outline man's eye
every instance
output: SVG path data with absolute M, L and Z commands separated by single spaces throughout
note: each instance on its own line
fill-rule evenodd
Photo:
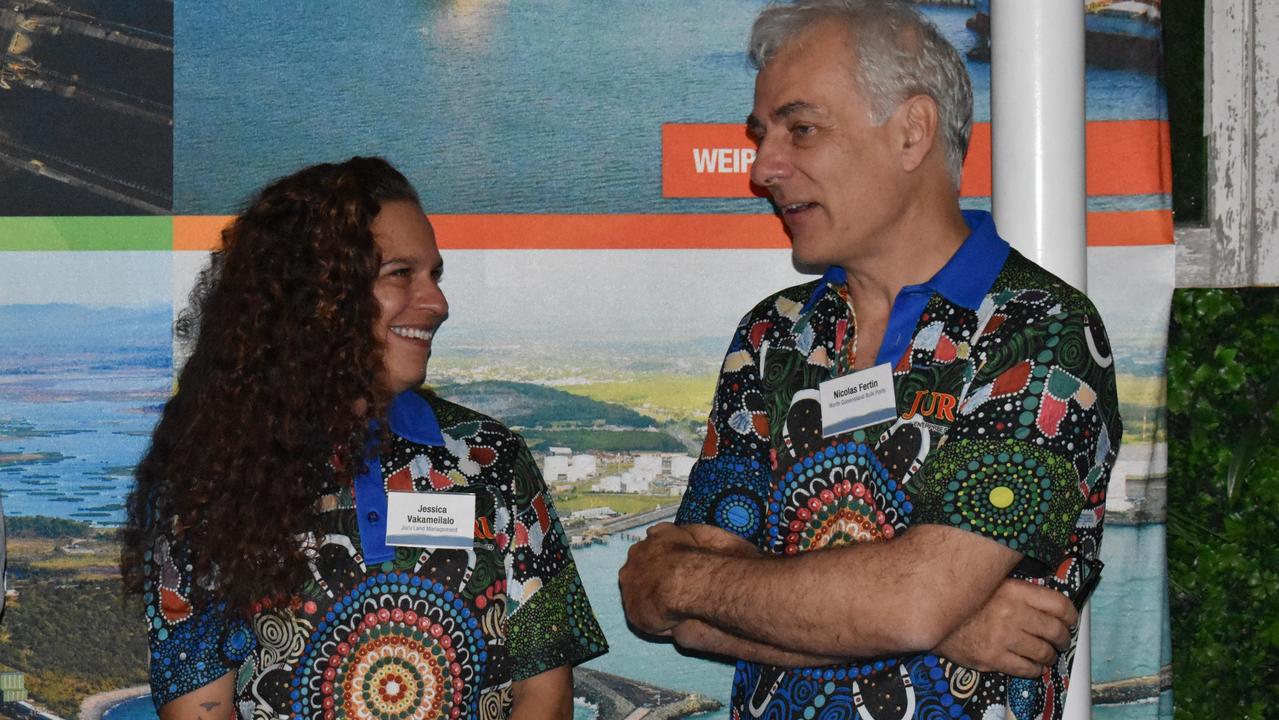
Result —
M 814 126 L 805 124 L 798 124 L 791 127 L 792 134 L 801 137 L 811 135 L 816 129 Z

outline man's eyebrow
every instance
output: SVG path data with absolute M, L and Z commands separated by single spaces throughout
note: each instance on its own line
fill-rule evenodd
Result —
M 810 110 L 818 110 L 817 106 L 802 100 L 793 100 L 782 105 L 770 114 L 772 117 L 778 119 L 784 119 L 790 115 L 803 111 Z M 764 124 L 753 112 L 747 116 L 745 123 L 748 130 L 752 132 L 763 129 Z
M 774 111 L 773 115 L 778 118 L 783 118 L 801 111 L 818 109 L 813 104 L 800 100 L 794 100 L 784 104 Z

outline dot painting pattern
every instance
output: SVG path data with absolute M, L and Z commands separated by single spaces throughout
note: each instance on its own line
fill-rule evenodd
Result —
M 1097 571 L 1106 486 L 1121 434 L 1111 352 L 1098 312 L 1084 296 L 1013 251 L 976 309 L 954 304 L 937 292 L 931 296 L 901 357 L 891 360 L 899 419 L 824 438 L 814 391 L 824 381 L 847 373 L 857 328 L 846 292 L 819 281 L 784 290 L 760 302 L 739 324 L 719 379 L 703 454 L 691 475 L 678 520 L 713 524 L 752 540 L 765 552 L 788 555 L 854 543 L 890 541 L 916 523 L 940 524 L 983 535 L 1025 555 L 1017 575 L 1069 594 L 1080 588 L 1085 573 Z M 1037 680 L 1017 680 L 995 673 L 981 673 L 930 653 L 826 667 L 783 669 L 739 661 L 733 687 L 733 712 L 747 718 L 983 718 L 1004 716 L 1060 718 L 1073 648 Z M 746 424 L 739 414 L 746 408 L 763 417 Z
M 476 520 L 472 550 L 397 547 L 393 558 L 377 565 L 364 562 L 351 487 L 334 487 L 317 500 L 325 541 L 316 551 L 311 577 L 285 607 L 261 602 L 248 619 L 230 618 L 220 606 L 192 609 L 189 552 L 166 531 L 160 532 L 146 562 L 146 610 L 150 633 L 153 698 L 158 706 L 234 670 L 237 715 L 241 718 L 369 718 L 373 720 L 410 720 L 505 717 L 511 706 L 511 682 L 601 654 L 608 648 L 584 591 L 561 526 L 535 464 L 520 438 L 492 419 L 426 394 L 444 435 L 443 447 L 419 445 L 393 433 L 390 446 L 378 459 L 387 489 L 427 492 L 467 492 L 476 495 Z

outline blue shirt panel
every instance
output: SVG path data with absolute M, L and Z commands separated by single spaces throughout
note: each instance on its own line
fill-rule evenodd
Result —
M 900 358 L 913 336 L 917 323 L 933 293 L 938 293 L 954 304 L 975 311 L 993 284 L 1008 257 L 1010 246 L 998 234 L 992 216 L 986 211 L 968 210 L 962 212 L 970 233 L 960 247 L 937 273 L 923 284 L 903 286 L 895 298 L 875 364 L 891 363 Z M 826 291 L 847 283 L 847 274 L 841 266 L 831 266 L 824 274 L 802 311 L 806 315 Z
M 386 528 L 387 496 L 383 481 L 380 456 L 373 456 L 366 461 L 366 469 L 354 479 L 354 493 L 361 548 L 366 563 L 380 563 L 394 558 L 395 550 L 386 544 Z M 413 389 L 396 395 L 388 412 L 390 428 L 393 433 L 420 445 L 442 446 L 444 442 L 438 421 L 428 402 Z

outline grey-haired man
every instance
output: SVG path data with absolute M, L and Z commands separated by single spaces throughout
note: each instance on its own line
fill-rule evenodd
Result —
M 821 279 L 768 296 L 744 317 L 732 341 L 719 380 L 704 448 L 675 525 L 658 525 L 634 548 L 619 578 L 628 619 L 641 632 L 670 636 L 681 646 L 739 658 L 732 699 L 734 717 L 1060 718 L 1074 642 L 1075 608 L 1096 581 L 1106 485 L 1121 435 L 1112 359 L 1101 319 L 1086 297 L 1009 248 L 987 213 L 960 211 L 959 178 L 971 128 L 971 88 L 962 60 L 940 34 L 907 4 L 890 0 L 803 0 L 764 9 L 753 28 L 749 52 L 759 71 L 749 128 L 759 145 L 751 180 L 768 191 L 791 237 L 796 263 L 829 268 Z

